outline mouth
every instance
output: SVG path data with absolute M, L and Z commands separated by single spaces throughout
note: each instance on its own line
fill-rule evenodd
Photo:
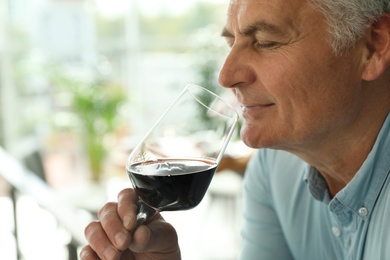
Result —
M 262 113 L 267 109 L 275 105 L 274 103 L 268 103 L 264 104 L 241 104 L 242 113 L 244 118 L 251 118 L 256 117 Z
M 267 104 L 241 104 L 241 109 L 244 111 L 248 110 L 261 109 L 269 107 L 274 105 L 273 103 L 269 103 Z

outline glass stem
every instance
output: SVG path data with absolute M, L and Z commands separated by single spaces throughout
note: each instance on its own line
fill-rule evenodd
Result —
M 146 224 L 153 220 L 154 218 L 159 212 L 158 210 L 148 205 L 141 200 L 138 203 L 138 207 L 136 219 L 136 228 L 143 224 Z

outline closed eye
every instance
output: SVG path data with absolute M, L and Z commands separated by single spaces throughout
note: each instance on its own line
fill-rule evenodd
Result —
M 234 44 L 235 39 L 233 38 L 226 38 L 226 41 L 229 47 L 230 47 L 231 49 Z
M 278 43 L 276 42 L 271 42 L 273 41 L 267 42 L 260 42 L 256 41 L 253 43 L 255 48 L 262 49 L 269 49 L 274 48 L 278 46 Z

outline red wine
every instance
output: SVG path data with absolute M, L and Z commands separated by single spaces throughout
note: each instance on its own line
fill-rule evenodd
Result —
M 146 162 L 132 165 L 126 170 L 139 197 L 147 204 L 157 209 L 166 211 L 191 209 L 199 204 L 203 198 L 215 172 L 217 167 L 216 163 L 212 161 L 202 160 L 180 159 L 173 159 L 169 160 L 165 160 Z

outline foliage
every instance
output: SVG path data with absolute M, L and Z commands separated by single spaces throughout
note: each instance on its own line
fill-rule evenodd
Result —
M 51 75 L 52 82 L 63 98 L 68 95 L 69 101 L 69 110 L 75 115 L 78 120 L 78 124 L 76 124 L 76 131 L 81 131 L 86 152 L 88 157 L 93 179 L 95 181 L 99 181 L 105 157 L 107 153 L 106 148 L 103 141 L 105 136 L 117 129 L 121 122 L 118 111 L 118 107 L 126 100 L 126 93 L 120 85 L 100 80 L 87 81 L 56 72 Z
M 228 50 L 225 40 L 220 36 L 220 32 L 218 27 L 214 25 L 210 25 L 197 31 L 197 33 L 193 35 L 192 41 L 197 54 L 196 57 L 193 68 L 196 73 L 198 84 L 221 96 L 225 100 L 224 92 L 229 91 L 222 88 L 218 83 L 218 74 L 223 63 L 224 58 Z M 200 117 L 201 122 L 208 125 L 213 124 L 211 119 L 201 116 Z M 239 134 L 241 126 L 241 122 L 239 120 L 235 138 L 239 138 Z M 211 103 L 212 99 L 210 97 L 209 104 Z M 237 104 L 230 104 L 234 106 Z M 232 100 L 226 100 L 229 102 Z
M 197 75 L 196 81 L 198 85 L 202 86 L 219 95 L 222 93 L 222 87 L 218 83 L 218 74 L 226 48 L 225 44 L 222 38 L 220 37 L 216 26 L 210 25 L 197 31 L 192 37 L 191 41 L 193 45 L 193 49 L 196 50 L 196 54 L 193 66 L 193 69 Z M 212 125 L 213 121 L 206 115 L 199 114 L 199 120 L 206 125 Z M 215 99 L 206 94 L 202 99 L 208 106 Z

